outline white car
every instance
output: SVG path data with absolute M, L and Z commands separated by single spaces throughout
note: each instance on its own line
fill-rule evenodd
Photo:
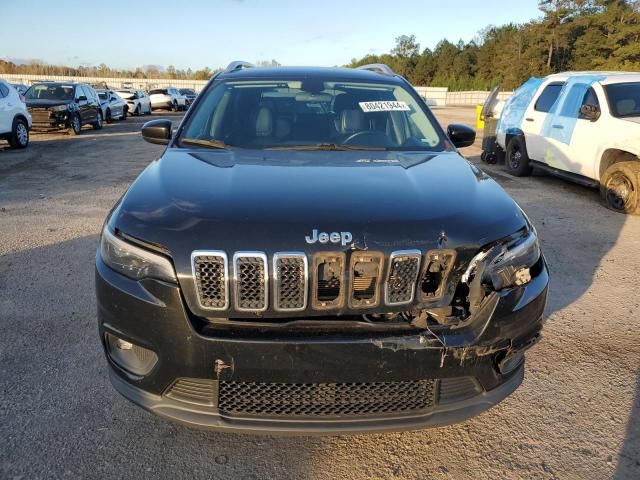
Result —
M 129 114 L 134 115 L 151 114 L 151 104 L 149 96 L 143 90 L 131 89 L 121 89 L 115 91 L 127 104 Z
M 624 213 L 640 214 L 640 73 L 606 72 L 572 72 L 551 75 L 541 79 L 533 78 L 524 83 L 504 104 L 496 129 L 496 142 L 505 151 L 505 168 L 514 176 L 527 176 L 536 167 L 585 185 L 599 187 L 603 203 L 613 210 Z
M 29 131 L 32 126 L 32 118 L 27 109 L 24 97 L 12 86 L 4 80 L 0 79 L 0 138 L 7 140 L 12 147 L 20 149 L 28 147 L 29 141 Z
M 175 87 L 167 87 L 166 88 L 154 89 L 149 91 L 149 95 L 152 109 L 171 109 L 175 111 L 184 110 L 186 109 L 186 97 L 179 92 Z

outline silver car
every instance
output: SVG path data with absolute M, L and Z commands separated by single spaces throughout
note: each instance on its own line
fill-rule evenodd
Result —
M 104 119 L 107 123 L 111 123 L 115 120 L 125 120 L 127 117 L 128 107 L 124 100 L 113 91 L 109 89 L 96 89 L 100 102 Z

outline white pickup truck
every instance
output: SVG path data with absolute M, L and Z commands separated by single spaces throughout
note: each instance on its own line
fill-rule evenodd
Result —
M 523 84 L 504 104 L 496 129 L 496 144 L 504 151 L 505 169 L 515 176 L 528 176 L 534 167 L 545 170 L 579 183 L 600 188 L 602 202 L 614 211 L 640 215 L 640 73 L 606 72 L 572 72 L 551 75 L 542 79 L 532 78 Z

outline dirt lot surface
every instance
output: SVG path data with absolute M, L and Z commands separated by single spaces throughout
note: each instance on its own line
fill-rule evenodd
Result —
M 598 205 L 598 192 L 546 176 L 518 179 L 507 176 L 499 165 L 484 168 L 522 205 L 537 226 L 552 275 L 545 339 L 529 353 L 524 385 L 500 405 L 468 422 L 446 428 L 384 435 L 329 437 L 260 437 L 197 431 L 164 421 L 123 400 L 108 383 L 106 363 L 97 336 L 93 282 L 93 262 L 98 235 L 106 213 L 140 171 L 163 150 L 144 142 L 138 133 L 145 117 L 107 126 L 100 132 L 88 130 L 78 137 L 62 135 L 34 135 L 27 151 L 12 151 L 0 143 L 0 479 L 65 478 L 320 478 L 324 479 L 405 478 L 640 478 L 640 219 L 615 214 Z M 471 109 L 435 109 L 441 123 L 474 122 Z M 476 146 L 463 151 L 476 163 L 480 149 Z

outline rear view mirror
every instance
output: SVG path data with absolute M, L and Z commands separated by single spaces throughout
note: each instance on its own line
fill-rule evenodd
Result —
M 589 104 L 585 104 L 580 107 L 580 119 L 586 119 L 592 121 L 596 121 L 599 117 L 601 112 L 599 106 Z
M 154 144 L 167 145 L 171 139 L 172 131 L 172 121 L 165 119 L 157 119 L 145 123 L 142 128 L 142 133 L 143 139 L 150 143 Z
M 475 141 L 476 133 L 474 129 L 466 125 L 460 124 L 452 124 L 447 127 L 447 135 L 456 148 L 461 148 L 471 146 Z

